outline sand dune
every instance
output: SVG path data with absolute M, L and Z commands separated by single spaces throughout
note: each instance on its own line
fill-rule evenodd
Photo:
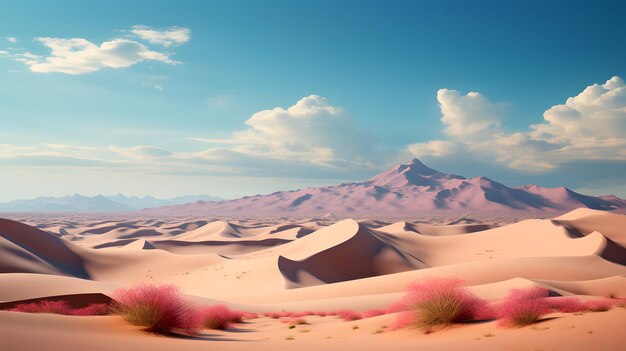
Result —
M 380 219 L 292 218 L 247 219 L 176 217 L 122 217 L 100 218 L 91 216 L 45 217 L 30 216 L 21 218 L 33 226 L 10 220 L 0 220 L 0 306 L 11 306 L 20 301 L 63 296 L 77 302 L 110 295 L 114 290 L 140 282 L 174 284 L 198 304 L 225 303 L 247 311 L 367 309 L 384 308 L 399 299 L 410 282 L 428 277 L 458 277 L 465 280 L 478 295 L 491 301 L 502 299 L 513 287 L 544 286 L 561 295 L 595 296 L 626 295 L 626 235 L 626 216 L 588 209 L 579 209 L 558 217 L 545 219 L 528 219 L 505 225 L 506 220 L 488 221 L 462 217 L 396 221 Z M 84 324 L 85 329 L 103 327 L 127 346 L 148 342 L 145 338 L 113 317 L 94 317 Z M 44 328 L 55 323 L 74 325 L 76 317 L 26 316 L 0 311 L 0 324 L 7 326 L 21 321 L 31 328 Z M 335 336 L 331 331 L 342 327 L 342 322 L 319 319 L 320 328 Z M 393 332 L 394 345 L 402 345 L 405 332 Z M 85 347 L 93 347 L 100 336 L 85 337 Z M 279 339 L 271 330 L 259 323 L 253 327 Z M 172 345 L 193 349 L 193 345 L 176 341 Z M 598 317 L 584 317 L 577 322 L 591 323 Z M 611 318 L 624 318 L 621 312 L 611 312 Z M 515 339 L 515 333 L 507 331 L 507 338 Z M 11 327 L 18 336 L 23 329 Z M 235 343 L 233 347 L 245 349 L 243 344 Z M 353 341 L 346 341 L 346 347 L 354 346 Z M 63 344 L 63 336 L 54 341 Z

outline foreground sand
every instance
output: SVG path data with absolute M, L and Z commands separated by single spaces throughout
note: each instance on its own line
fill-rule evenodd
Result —
M 113 290 L 140 282 L 175 284 L 197 304 L 226 303 L 236 308 L 256 312 L 385 308 L 402 296 L 407 283 L 429 276 L 458 277 L 466 280 L 476 294 L 491 301 L 501 300 L 512 287 L 542 286 L 559 295 L 577 295 L 584 299 L 607 295 L 626 296 L 626 216 L 583 209 L 552 219 L 530 219 L 507 225 L 514 220 L 487 221 L 442 219 L 403 222 L 326 218 L 241 220 L 193 218 L 100 218 L 89 216 L 22 216 L 0 221 L 0 309 L 24 300 L 66 295 L 77 301 L 111 294 Z M 0 312 L 0 345 L 3 350 L 64 349 L 126 349 L 142 346 L 157 349 L 191 349 L 211 347 L 252 350 L 275 349 L 412 349 L 419 346 L 431 350 L 477 349 L 516 350 L 622 350 L 626 337 L 621 331 L 626 320 L 626 309 L 616 308 L 604 313 L 554 314 L 536 326 L 517 329 L 500 328 L 493 322 L 464 325 L 426 335 L 414 330 L 389 331 L 394 315 L 387 315 L 345 323 L 334 317 L 305 317 L 310 324 L 291 329 L 276 320 L 261 317 L 230 331 L 207 331 L 196 338 L 155 336 L 128 325 L 117 317 L 76 317 Z
M 121 350 L 140 349 L 163 350 L 204 350 L 208 349 L 249 350 L 406 350 L 413 349 L 438 350 L 622 350 L 626 338 L 623 334 L 623 326 L 626 319 L 626 309 L 618 308 L 607 312 L 578 315 L 555 314 L 535 326 L 516 329 L 501 329 L 493 322 L 459 326 L 426 335 L 413 330 L 389 331 L 383 327 L 391 322 L 392 316 L 383 316 L 352 322 L 344 322 L 332 317 L 308 317 L 309 325 L 302 325 L 290 330 L 285 324 L 269 318 L 261 318 L 240 326 L 237 330 L 225 331 L 206 331 L 195 338 L 181 337 L 165 337 L 147 333 L 127 324 L 118 317 L 72 317 L 53 315 L 35 315 L 22 313 L 0 312 L 0 340 L 4 350 Z

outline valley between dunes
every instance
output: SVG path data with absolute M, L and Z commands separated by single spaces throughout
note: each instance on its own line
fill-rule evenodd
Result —
M 440 218 L 400 221 L 370 219 L 304 218 L 234 219 L 198 217 L 151 217 L 145 214 L 98 215 L 80 214 L 55 215 L 21 214 L 0 220 L 0 309 L 7 309 L 22 301 L 60 296 L 77 304 L 108 299 L 113 291 L 139 282 L 176 285 L 195 303 L 205 305 L 223 303 L 237 309 L 260 313 L 274 311 L 316 311 L 384 309 L 402 297 L 408 283 L 428 277 L 457 277 L 467 282 L 474 293 L 491 302 L 499 301 L 513 288 L 536 286 L 548 288 L 553 295 L 579 296 L 582 300 L 607 296 L 626 297 L 626 215 L 588 209 L 578 209 L 555 218 L 478 220 L 467 218 Z M 197 337 L 167 337 L 147 333 L 115 316 L 80 317 L 0 311 L 0 350 L 66 350 L 70 349 L 125 350 L 142 347 L 159 350 L 227 349 L 231 350 L 308 349 L 402 350 L 407 349 L 446 350 L 623 350 L 626 337 L 622 330 L 626 319 L 626 309 L 616 307 L 607 312 L 577 314 L 551 313 L 535 327 L 503 328 L 491 321 L 450 327 L 427 335 L 411 329 L 389 330 L 395 316 L 388 314 L 346 323 L 335 317 L 306 316 L 308 324 L 288 330 L 287 325 L 263 316 L 226 331 L 206 330 Z

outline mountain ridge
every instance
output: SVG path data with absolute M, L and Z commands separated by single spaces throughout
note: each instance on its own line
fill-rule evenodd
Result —
M 600 210 L 617 210 L 626 208 L 626 201 L 615 196 L 610 195 L 599 197 L 580 194 L 565 187 L 553 188 L 545 188 L 533 185 L 512 188 L 483 176 L 468 178 L 458 175 L 440 172 L 429 167 L 417 159 L 413 159 L 410 163 L 397 165 L 363 182 L 344 183 L 337 185 L 288 191 L 280 191 L 265 195 L 246 196 L 239 199 L 207 203 L 199 202 L 191 204 L 160 207 L 142 211 L 143 213 L 176 215 L 191 214 L 210 215 L 277 216 L 289 215 L 304 216 L 322 215 L 328 213 L 352 216 L 361 214 L 390 215 L 412 215 L 430 213 L 438 214 L 475 212 L 486 213 L 564 212 L 583 207 Z
M 137 196 L 127 196 L 120 193 L 108 196 L 101 195 L 91 196 L 84 196 L 77 193 L 73 195 L 59 197 L 43 196 L 32 199 L 14 200 L 0 203 L 0 212 L 129 212 L 148 208 L 189 203 L 200 201 L 220 201 L 224 199 L 207 195 L 192 195 L 180 196 L 169 199 L 160 199 L 150 196 L 139 197 Z

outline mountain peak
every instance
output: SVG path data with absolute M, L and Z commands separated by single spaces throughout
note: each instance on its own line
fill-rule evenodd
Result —
M 384 172 L 377 175 L 370 179 L 373 185 L 385 187 L 401 187 L 409 185 L 428 186 L 435 184 L 434 178 L 456 178 L 457 176 L 450 175 L 440 172 L 429 167 L 416 158 L 406 164 L 399 164 L 392 168 Z
M 417 158 L 414 158 L 410 163 L 406 164 L 401 164 L 397 166 L 404 172 L 416 174 L 421 175 L 430 176 L 441 172 L 433 169 L 427 166 Z

